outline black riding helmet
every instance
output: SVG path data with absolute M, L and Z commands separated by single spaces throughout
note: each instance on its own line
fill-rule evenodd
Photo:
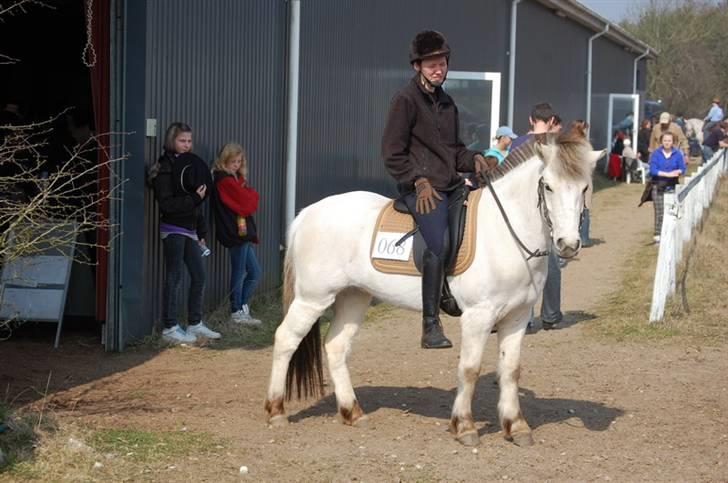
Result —
M 428 58 L 445 55 L 449 64 L 450 49 L 446 39 L 440 32 L 429 30 L 423 30 L 417 34 L 411 43 L 409 57 L 411 64 Z

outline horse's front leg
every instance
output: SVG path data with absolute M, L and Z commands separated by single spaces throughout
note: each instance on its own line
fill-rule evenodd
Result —
M 347 361 L 351 351 L 352 341 L 363 321 L 372 297 L 367 293 L 354 288 L 349 288 L 337 294 L 334 307 L 335 314 L 327 335 L 325 345 L 329 368 L 335 392 L 339 416 L 343 424 L 362 427 L 367 425 L 368 419 L 356 399 L 347 365 Z
M 466 309 L 461 317 L 461 350 L 458 371 L 458 392 L 453 406 L 450 426 L 450 430 L 455 436 L 458 441 L 467 446 L 475 446 L 479 444 L 479 438 L 472 414 L 472 402 L 475 386 L 480 374 L 483 353 L 487 337 L 495 322 L 495 317 L 491 309 L 479 307 Z
M 498 405 L 499 419 L 506 439 L 511 440 L 518 446 L 529 446 L 534 444 L 531 430 L 521 411 L 518 396 L 518 382 L 520 375 L 520 351 L 527 324 L 530 317 L 530 308 L 520 313 L 512 320 L 500 324 L 498 329 L 499 349 L 499 365 L 498 369 L 500 393 Z

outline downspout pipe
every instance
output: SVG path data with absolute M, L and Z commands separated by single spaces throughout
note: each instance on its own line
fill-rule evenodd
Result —
M 522 0 L 512 0 L 510 24 L 509 64 L 508 87 L 508 110 L 507 114 L 508 126 L 513 128 L 514 124 L 514 108 L 515 86 L 516 54 L 517 28 L 517 6 Z
M 588 39 L 587 66 L 587 83 L 586 106 L 586 120 L 590 128 L 592 124 L 591 119 L 592 89 L 592 72 L 593 50 L 593 41 L 598 38 L 606 34 L 609 30 L 610 24 L 606 24 L 604 30 L 592 36 Z
M 296 214 L 297 151 L 299 94 L 300 54 L 300 0 L 289 0 L 290 9 L 289 16 L 289 31 L 287 99 L 287 122 L 286 145 L 286 204 L 285 215 L 286 227 L 290 226 L 294 219 Z
M 633 94 L 637 94 L 637 74 L 638 64 L 640 60 L 648 56 L 651 50 L 647 49 L 643 54 L 639 56 L 634 59 L 633 72 Z

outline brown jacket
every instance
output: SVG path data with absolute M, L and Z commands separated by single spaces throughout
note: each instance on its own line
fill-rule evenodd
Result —
M 650 138 L 649 148 L 650 154 L 661 145 L 660 138 L 663 132 L 671 131 L 674 135 L 674 146 L 681 150 L 684 154 L 688 154 L 689 147 L 687 139 L 680 126 L 673 122 L 672 121 L 669 125 L 667 130 L 663 130 L 661 124 L 654 125 Z
M 404 194 L 413 191 L 413 182 L 420 177 L 426 177 L 436 190 L 447 190 L 462 182 L 458 172 L 474 172 L 473 156 L 478 152 L 468 150 L 459 138 L 458 126 L 459 122 L 458 110 L 451 97 L 438 87 L 434 93 L 429 93 L 420 85 L 417 74 L 409 84 L 395 94 L 392 100 L 382 140 L 382 155 L 388 172 L 397 180 L 400 193 Z

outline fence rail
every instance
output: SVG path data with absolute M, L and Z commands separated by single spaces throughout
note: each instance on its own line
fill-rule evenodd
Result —
M 650 317 L 650 323 L 658 322 L 663 319 L 665 306 L 668 297 L 674 294 L 676 287 L 676 272 L 683 253 L 684 244 L 690 240 L 694 228 L 701 220 L 705 209 L 710 205 L 720 176 L 728 169 L 728 149 L 721 149 L 693 175 L 685 179 L 685 184 L 677 185 L 674 193 L 664 193 L 664 216 L 661 234 L 659 251 L 655 276 Z

